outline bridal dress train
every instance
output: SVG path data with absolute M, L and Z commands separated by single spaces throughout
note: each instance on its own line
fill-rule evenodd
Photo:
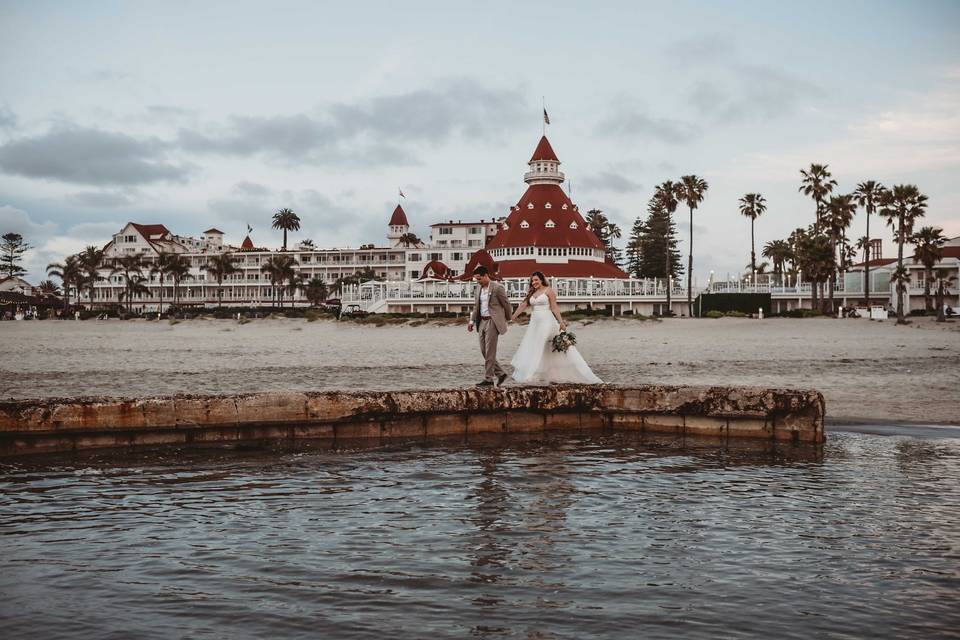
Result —
M 511 362 L 514 370 L 512 376 L 515 381 L 534 384 L 555 383 L 602 383 L 602 380 L 595 375 L 574 346 L 569 347 L 566 352 L 557 352 L 552 350 L 552 340 L 559 332 L 559 324 L 550 310 L 549 301 L 544 293 L 530 299 L 529 304 L 531 312 L 529 325 Z

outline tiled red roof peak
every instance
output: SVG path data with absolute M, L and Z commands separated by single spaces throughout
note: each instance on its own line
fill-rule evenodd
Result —
M 393 213 L 391 218 L 389 222 L 389 226 L 409 226 L 408 220 L 402 207 L 398 204 Z
M 560 162 L 545 135 L 540 140 L 530 160 L 530 162 L 541 160 L 546 160 Z
M 498 265 L 493 259 L 491 255 L 483 248 L 475 252 L 465 267 L 463 274 L 457 279 L 462 280 L 472 280 L 474 276 L 474 270 L 479 266 L 484 266 L 490 274 L 491 278 L 498 279 Z
M 148 240 L 149 240 L 156 236 L 172 235 L 168 229 L 162 224 L 147 224 L 147 225 L 135 223 L 130 223 Z
M 558 184 L 534 184 L 529 186 L 524 194 L 501 225 L 500 229 L 487 246 L 488 249 L 507 247 L 535 246 L 558 247 L 582 247 L 604 249 L 604 246 L 588 226 L 568 196 Z
M 254 245 L 248 234 L 244 239 L 241 245 L 241 250 L 254 250 Z

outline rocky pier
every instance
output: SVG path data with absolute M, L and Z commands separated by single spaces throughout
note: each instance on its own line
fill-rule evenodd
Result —
M 394 440 L 429 440 L 495 433 L 536 433 L 560 431 L 637 431 L 686 437 L 747 438 L 794 443 L 821 444 L 824 440 L 824 398 L 818 391 L 747 387 L 703 387 L 659 385 L 553 385 L 540 387 L 473 388 L 373 391 L 276 392 L 214 396 L 179 396 L 132 398 L 93 397 L 10 400 L 0 402 L 0 456 L 142 446 L 263 443 L 274 441 L 383 442 Z

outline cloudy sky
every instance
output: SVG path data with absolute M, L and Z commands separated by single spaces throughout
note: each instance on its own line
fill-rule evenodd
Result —
M 694 225 L 696 273 L 739 271 L 749 260 L 749 221 L 738 214 L 737 199 L 746 192 L 761 192 L 770 208 L 757 224 L 758 244 L 813 221 L 813 204 L 797 192 L 800 167 L 827 162 L 845 192 L 864 179 L 916 183 L 930 198 L 927 222 L 960 234 L 960 2 L 939 2 L 485 2 L 328 3 L 308 2 L 0 2 L 0 233 L 19 231 L 35 247 L 28 256 L 29 279 L 41 280 L 44 265 L 88 244 L 102 244 L 127 221 L 166 224 L 174 233 L 195 234 L 215 225 L 237 244 L 250 223 L 256 243 L 277 246 L 281 236 L 268 228 L 272 210 L 291 206 L 303 219 L 302 234 L 324 247 L 381 242 L 400 186 L 409 218 L 422 237 L 434 221 L 501 216 L 523 194 L 525 164 L 540 135 L 542 99 L 554 123 L 547 129 L 581 209 L 601 208 L 627 232 L 659 182 L 692 172 L 711 183 Z M 863 214 L 854 221 L 854 236 L 863 235 Z M 686 213 L 679 216 L 686 254 Z

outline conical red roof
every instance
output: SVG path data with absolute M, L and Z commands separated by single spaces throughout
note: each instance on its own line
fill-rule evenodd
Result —
M 580 247 L 601 249 L 605 248 L 590 228 L 559 185 L 555 184 L 535 184 L 529 186 L 526 192 L 501 225 L 497 233 L 487 245 L 487 249 L 536 246 L 543 247 Z
M 402 207 L 398 204 L 393 213 L 391 218 L 389 222 L 389 226 L 409 226 L 408 220 Z
M 252 250 L 255 248 L 253 243 L 248 234 L 244 239 L 241 245 L 241 250 Z
M 462 280 L 473 280 L 475 268 L 479 266 L 484 266 L 488 271 L 491 278 L 498 279 L 498 265 L 493 259 L 491 255 L 483 248 L 475 252 L 465 267 L 463 274 L 457 279 Z
M 560 162 L 556 155 L 545 135 L 544 134 L 539 142 L 530 160 L 532 162 L 540 160 L 546 160 Z

